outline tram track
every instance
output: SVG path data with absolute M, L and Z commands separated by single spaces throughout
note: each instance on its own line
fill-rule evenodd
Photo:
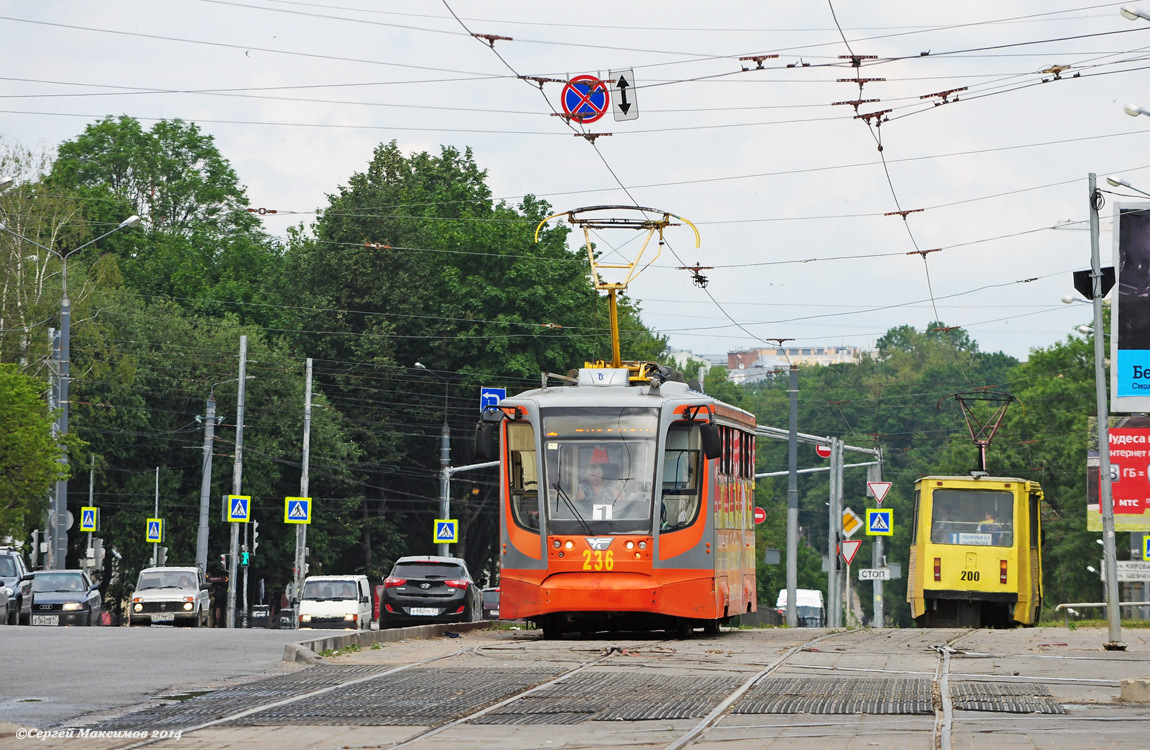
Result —
M 203 730 L 227 726 L 259 714 L 311 701 L 319 697 L 454 658 L 468 655 L 491 656 L 495 653 L 524 650 L 480 645 L 396 666 L 377 673 L 349 679 L 279 700 L 275 700 L 229 713 L 221 717 L 179 729 L 180 738 Z M 662 641 L 629 643 L 626 647 L 612 646 L 596 649 L 570 649 L 571 654 L 580 651 L 592 651 L 593 658 L 588 659 L 552 678 L 515 693 L 497 702 L 430 728 L 400 741 L 358 745 L 363 750 L 374 748 L 395 748 L 407 746 L 483 716 L 526 696 L 545 690 L 604 662 L 611 657 L 636 652 Z M 172 740 L 162 736 L 118 746 L 114 750 L 134 750 Z

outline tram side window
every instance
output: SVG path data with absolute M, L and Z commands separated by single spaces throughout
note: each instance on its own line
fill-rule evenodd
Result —
M 1031 493 L 1029 497 L 1029 519 L 1030 547 L 1037 549 L 1040 545 L 1039 512 L 1040 501 L 1038 493 Z
M 913 514 L 911 529 L 912 536 L 911 541 L 912 545 L 917 543 L 918 528 L 919 522 L 920 501 L 921 493 L 919 489 L 916 489 L 914 493 Z
M 540 528 L 539 519 L 538 490 L 538 467 L 536 457 L 534 431 L 531 425 L 525 422 L 509 422 L 507 426 L 507 439 L 509 462 L 510 485 L 509 490 L 512 515 L 516 524 L 525 529 L 538 533 Z
M 1006 547 L 1013 546 L 1014 494 L 1008 491 L 980 490 L 937 489 L 932 492 L 932 507 L 931 542 L 938 544 L 947 544 Z
M 690 526 L 697 518 L 700 506 L 699 482 L 700 438 L 698 426 L 673 425 L 668 432 L 664 458 L 661 497 L 662 501 L 660 533 L 666 533 Z

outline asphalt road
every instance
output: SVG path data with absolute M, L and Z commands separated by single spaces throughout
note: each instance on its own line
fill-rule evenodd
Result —
M 196 629 L 161 626 L 138 628 L 53 628 L 4 626 L 0 628 L 0 721 L 41 728 L 54 725 L 81 715 L 138 704 L 173 691 L 217 686 L 243 676 L 281 673 L 290 668 L 280 661 L 285 643 L 301 641 L 316 631 Z

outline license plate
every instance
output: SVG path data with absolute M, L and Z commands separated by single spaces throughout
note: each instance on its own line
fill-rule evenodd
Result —
M 174 613 L 157 613 L 153 614 L 151 618 L 153 622 L 174 622 Z
M 409 609 L 409 613 L 414 616 L 437 616 L 440 612 L 439 608 L 423 607 L 413 607 Z
M 58 616 L 54 615 L 39 615 L 33 614 L 31 620 L 31 625 L 50 626 L 54 626 L 58 625 Z

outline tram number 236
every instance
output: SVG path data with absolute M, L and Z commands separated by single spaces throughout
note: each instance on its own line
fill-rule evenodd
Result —
M 583 557 L 584 563 L 581 569 L 598 571 L 605 570 L 609 571 L 613 570 L 614 562 L 613 551 L 601 551 L 583 550 Z
M 979 571 L 963 571 L 961 574 L 961 580 L 966 581 L 979 581 Z

